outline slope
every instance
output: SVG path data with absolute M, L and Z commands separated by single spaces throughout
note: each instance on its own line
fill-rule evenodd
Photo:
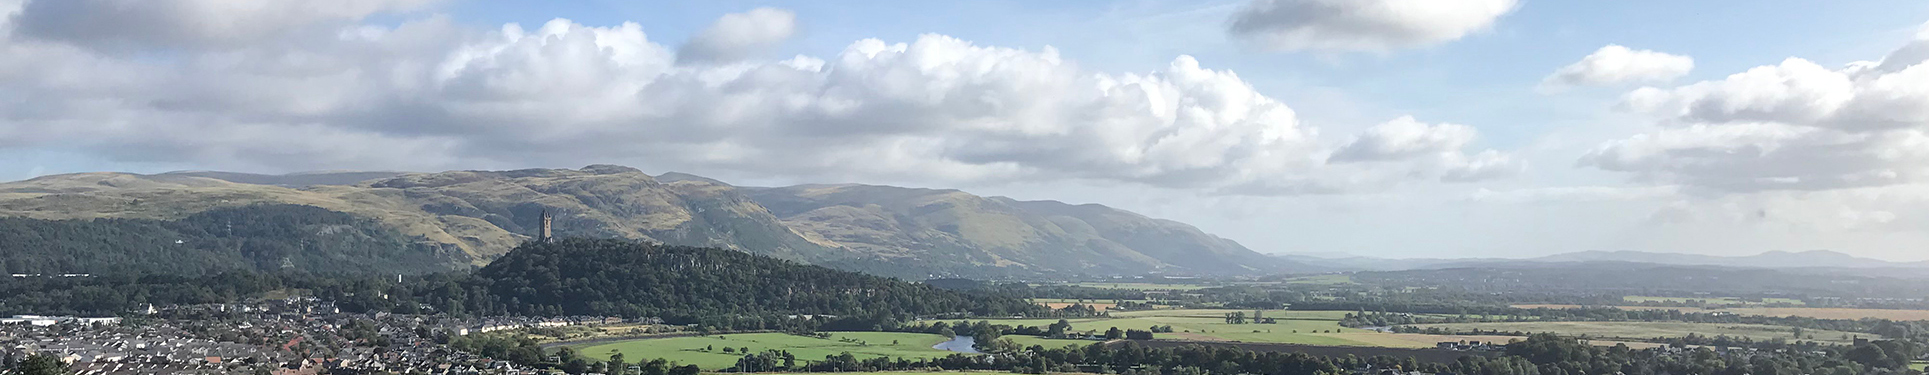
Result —
M 982 197 L 955 190 L 923 189 L 848 184 L 746 189 L 746 193 L 800 232 L 861 252 L 890 258 L 897 262 L 927 264 L 940 269 L 969 269 L 975 267 L 1016 267 L 1039 273 L 1060 272 L 1107 274 L 1162 272 L 1202 274 L 1239 274 L 1280 272 L 1292 268 L 1291 263 L 1265 257 L 1228 240 L 1208 235 L 1182 223 L 1158 220 L 1098 205 L 1074 206 L 1056 202 L 1022 202 L 1000 197 Z

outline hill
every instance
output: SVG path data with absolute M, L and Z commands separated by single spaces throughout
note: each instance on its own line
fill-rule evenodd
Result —
M 621 240 L 570 239 L 551 243 L 526 243 L 474 273 L 469 283 L 486 290 L 492 301 L 467 300 L 466 311 L 488 311 L 494 306 L 506 313 L 533 315 L 664 316 L 720 316 L 774 314 L 823 314 L 845 316 L 928 316 L 961 313 L 984 316 L 1043 313 L 1039 307 L 1025 300 L 1006 296 L 973 295 L 887 278 L 831 269 L 733 251 L 693 247 L 652 245 Z
M 1267 274 L 1304 269 L 1288 261 L 1268 258 L 1229 240 L 1213 236 L 1183 223 L 1156 219 L 1095 204 L 1073 205 L 1052 201 L 1019 201 L 1002 197 L 983 197 L 956 190 L 845 184 L 746 189 L 747 194 L 799 232 L 861 252 L 891 259 L 898 263 L 950 265 L 949 273 L 967 273 L 965 267 L 1018 267 L 1041 272 L 1069 272 L 1095 274 L 1162 272 L 1193 274 Z
M 309 206 L 281 205 L 258 205 L 207 210 L 176 220 L 130 219 L 89 219 L 47 220 L 24 218 L 0 218 L 0 269 L 9 274 L 153 274 L 202 275 L 226 270 L 301 271 L 316 273 L 411 274 L 446 271 L 458 266 L 459 250 L 412 239 L 371 220 Z
M 455 171 L 435 173 L 335 172 L 280 176 L 211 172 L 176 172 L 160 174 L 90 173 L 48 176 L 0 185 L 0 216 L 50 220 L 113 218 L 175 221 L 207 210 L 263 204 L 305 205 L 364 218 L 413 241 L 456 250 L 443 267 L 482 266 L 530 237 L 543 211 L 555 213 L 557 236 L 632 239 L 664 244 L 724 248 L 791 260 L 907 278 L 942 276 L 1033 278 L 1062 273 L 1111 275 L 1156 272 L 1192 274 L 1262 274 L 1298 269 L 1293 262 L 1268 258 L 1192 227 L 1096 205 L 1073 206 L 1055 202 L 1023 202 L 956 191 L 859 185 L 813 185 L 778 188 L 746 188 L 679 172 L 654 177 L 626 166 L 595 165 L 579 169 L 535 169 L 504 171 Z

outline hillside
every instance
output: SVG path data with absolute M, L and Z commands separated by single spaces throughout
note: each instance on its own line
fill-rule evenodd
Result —
M 452 270 L 462 257 L 458 249 L 416 241 L 374 221 L 309 206 L 279 205 L 257 205 L 204 211 L 176 220 L 130 219 L 96 219 L 46 220 L 23 218 L 0 218 L 0 267 L 0 271 L 11 274 L 56 274 L 73 273 L 202 275 L 226 270 L 301 271 L 314 273 L 413 274 Z
M 955 190 L 923 189 L 848 184 L 746 189 L 748 194 L 796 230 L 868 254 L 874 254 L 907 263 L 1020 267 L 1042 272 L 1076 272 L 1098 274 L 1125 272 L 1166 272 L 1196 274 L 1244 274 L 1273 273 L 1296 270 L 1290 262 L 1267 258 L 1234 242 L 1205 233 L 1188 225 L 1144 216 L 1099 205 L 1072 205 L 1048 201 L 1023 202 L 1001 197 L 983 197 Z
M 675 173 L 653 176 L 622 166 L 597 165 L 575 170 L 454 171 L 437 173 L 335 172 L 279 176 L 216 172 L 176 172 L 152 175 L 93 173 L 48 176 L 0 185 L 0 216 L 50 220 L 109 218 L 176 220 L 212 209 L 260 204 L 287 204 L 309 206 L 366 218 L 411 240 L 455 250 L 451 263 L 481 266 L 529 238 L 544 210 L 555 214 L 558 237 L 621 238 L 675 245 L 725 248 L 775 257 L 906 278 L 947 276 L 1027 278 L 1056 273 L 1115 274 L 1162 272 L 1189 274 L 1259 274 L 1304 270 L 1293 262 L 1263 257 L 1231 241 L 1213 236 L 1190 226 L 1096 205 L 1069 205 L 1056 202 L 1023 202 L 956 191 L 860 185 L 812 185 L 777 188 L 745 188 L 694 175 Z
M 1019 298 L 971 295 L 888 278 L 836 270 L 732 251 L 692 247 L 651 245 L 621 240 L 569 239 L 547 244 L 531 242 L 519 247 L 475 273 L 469 283 L 484 289 L 494 302 L 468 301 L 467 311 L 486 311 L 494 305 L 512 314 L 630 316 L 801 314 L 919 316 L 964 313 L 979 316 L 1042 313 L 1039 307 Z

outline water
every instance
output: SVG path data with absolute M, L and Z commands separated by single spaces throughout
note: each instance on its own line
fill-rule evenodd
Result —
M 951 340 L 943 342 L 933 346 L 936 349 L 965 353 L 980 353 L 974 348 L 975 340 L 972 336 L 954 336 Z

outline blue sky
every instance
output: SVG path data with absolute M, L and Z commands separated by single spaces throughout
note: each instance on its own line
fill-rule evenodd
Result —
M 942 2 L 856 1 L 470 1 L 371 0 L 368 10 L 233 15 L 192 0 L 155 1 L 154 18 L 82 32 L 48 25 L 117 21 L 128 15 L 78 0 L 65 7 L 16 1 L 5 46 L 18 53 L 1 65 L 0 97 L 20 98 L 0 124 L 0 180 L 71 172 L 217 169 L 272 173 L 320 169 L 442 170 L 627 164 L 653 171 L 682 170 L 744 184 L 855 182 L 963 188 L 977 193 L 1107 204 L 1188 222 L 1266 252 L 1339 252 L 1379 256 L 1528 256 L 1579 250 L 1642 250 L 1726 254 L 1823 249 L 1898 260 L 1928 259 L 1929 189 L 1917 176 L 1929 163 L 1908 140 L 1929 130 L 1914 112 L 1929 107 L 1916 93 L 1879 82 L 1923 83 L 1923 75 L 1900 71 L 1868 73 L 1844 67 L 1921 45 L 1929 4 L 1918 1 L 1635 1 L 1449 0 L 1438 4 L 1507 5 L 1506 11 L 1425 41 L 1392 41 L 1397 47 L 1306 46 L 1262 40 L 1288 28 L 1245 34 L 1229 31 L 1231 20 L 1273 5 L 1323 40 L 1388 37 L 1345 33 L 1426 24 L 1430 19 L 1356 20 L 1293 6 L 1411 6 L 1401 0 Z M 1830 70 L 1786 73 L 1839 76 L 1856 94 L 1822 115 L 1800 116 L 1802 102 L 1755 103 L 1749 99 L 1805 94 L 1806 87 L 1771 87 L 1732 80 L 1729 75 L 1776 66 L 1796 57 Z M 1159 78 L 1151 98 L 1202 102 L 1215 119 L 1169 122 L 1134 134 L 1113 129 L 1154 118 L 1093 116 L 1094 108 L 1137 104 L 1134 98 L 1092 98 L 1082 92 L 1142 76 Z M 1647 76 L 1549 91 L 1542 81 L 1608 45 L 1692 60 L 1692 70 L 1601 72 Z M 719 18 L 762 8 L 784 17 L 747 16 L 751 23 L 787 22 L 776 34 L 727 46 L 749 57 L 707 65 L 651 60 L 651 52 L 672 56 L 705 33 L 733 33 Z M 602 29 L 589 43 L 642 55 L 573 55 L 534 39 L 510 40 L 498 32 L 507 23 L 532 31 L 559 17 L 574 24 L 554 40 Z M 904 60 L 839 63 L 857 40 L 910 44 Z M 727 113 L 708 108 L 735 86 L 785 93 Z M 860 102 L 860 112 L 760 113 L 810 94 L 824 108 Z M 883 131 L 849 138 L 813 137 L 813 148 L 753 134 L 771 132 Z M 786 79 L 745 73 L 780 66 L 795 55 L 825 65 Z M 1215 75 L 1184 83 L 1174 61 L 1184 54 Z M 968 68 L 943 72 L 916 63 L 919 50 Z M 1152 146 L 1187 130 L 1217 129 L 1200 142 Z M 210 30 L 211 16 L 280 21 Z M 637 23 L 648 44 L 615 47 L 629 22 Z M 466 67 L 434 78 L 403 78 L 419 66 Z M 486 94 L 459 93 L 454 74 L 485 83 Z M 866 166 L 865 152 L 914 160 Z M 1683 112 L 1679 108 L 1730 105 L 1720 116 Z M 1871 116 L 1900 118 L 1901 126 L 1859 126 Z M 517 139 L 517 129 L 558 134 L 556 140 Z M 932 105 L 920 94 L 983 100 Z M 925 69 L 914 81 L 891 82 L 902 69 Z M 1642 86 L 1654 89 L 1653 103 L 1628 100 Z M 98 74 L 111 67 L 148 74 L 147 78 Z M 922 38 L 926 34 L 949 36 L 979 49 Z M 1367 156 L 1359 163 L 1332 158 L 1350 149 Z M 725 79 L 732 85 L 672 86 L 705 80 Z M 56 73 L 107 78 L 60 81 Z M 569 135 L 596 142 L 573 148 Z M 1793 116 L 1763 119 L 1753 111 Z

